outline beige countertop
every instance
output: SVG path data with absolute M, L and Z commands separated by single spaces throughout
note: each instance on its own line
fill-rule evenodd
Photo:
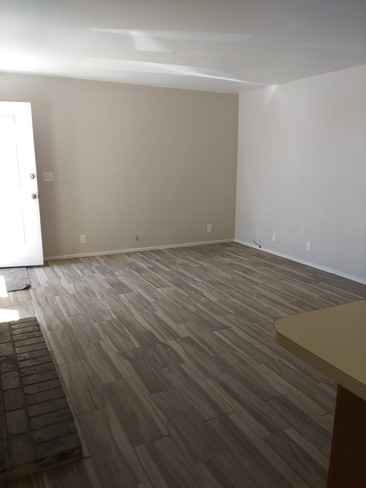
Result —
M 366 299 L 348 304 L 289 316 L 280 319 L 275 322 L 275 338 L 276 342 L 295 355 L 333 379 L 338 383 L 366 401 Z

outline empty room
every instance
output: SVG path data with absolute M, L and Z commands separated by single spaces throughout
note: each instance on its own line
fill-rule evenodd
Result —
M 15 488 L 366 488 L 366 3 L 362 0 L 199 0 L 195 2 L 151 0 L 64 0 L 1 0 L 0 15 L 0 486 Z

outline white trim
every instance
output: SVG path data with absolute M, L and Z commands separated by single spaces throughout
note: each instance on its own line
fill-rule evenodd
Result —
M 230 243 L 234 242 L 234 239 L 223 239 L 221 240 L 217 240 L 197 242 L 166 245 L 148 247 L 134 248 L 125 249 L 119 250 L 103 251 L 78 254 L 62 255 L 58 256 L 54 256 L 44 257 L 45 261 L 77 258 L 84 257 L 89 257 L 106 255 L 127 253 L 134 252 L 146 251 L 162 249 L 171 249 L 185 247 L 191 247 L 205 245 L 224 243 Z
M 366 280 L 355 276 L 344 273 L 340 271 L 313 263 L 305 260 L 299 259 L 293 256 L 282 253 L 268 249 L 263 247 L 259 248 L 255 244 L 242 241 L 235 239 L 234 242 L 243 245 L 265 252 L 299 263 L 305 265 L 345 278 L 362 284 L 366 284 Z

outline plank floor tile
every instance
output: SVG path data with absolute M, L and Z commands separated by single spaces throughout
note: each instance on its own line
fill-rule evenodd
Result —
M 102 487 L 113 486 L 134 487 L 143 482 L 148 481 L 148 478 L 135 451 L 132 447 L 126 433 L 112 408 L 109 407 L 96 410 L 78 416 L 79 423 L 84 433 L 90 456 Z
M 0 297 L 0 321 L 36 315 L 58 368 L 84 447 L 85 459 L 79 463 L 8 483 L 8 488 L 325 488 L 334 413 L 336 386 L 331 380 L 287 352 L 273 341 L 273 322 L 284 315 L 365 299 L 366 286 L 253 249 L 231 243 L 184 248 L 149 251 L 48 262 L 42 267 L 29 268 L 32 288 Z

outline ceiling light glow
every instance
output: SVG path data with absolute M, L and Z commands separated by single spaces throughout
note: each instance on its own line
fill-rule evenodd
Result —
M 0 71 L 19 72 L 32 72 L 42 67 L 44 63 L 42 58 L 37 56 L 21 53 L 17 51 L 8 50 L 4 50 L 0 49 Z

